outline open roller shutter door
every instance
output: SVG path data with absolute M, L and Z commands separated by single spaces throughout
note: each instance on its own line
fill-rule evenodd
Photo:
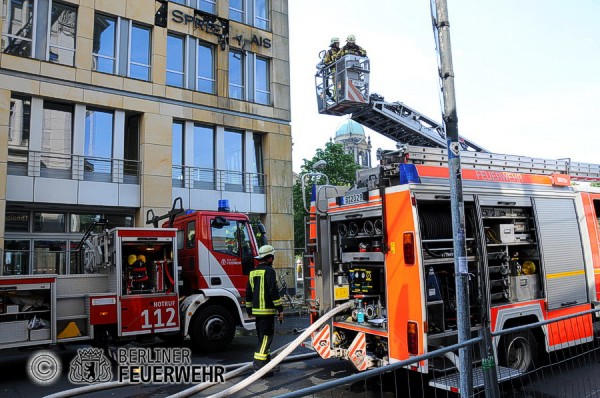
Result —
M 563 199 L 535 198 L 534 203 L 537 216 L 537 221 L 543 264 L 545 270 L 548 305 L 548 309 L 557 309 L 588 302 L 585 271 L 581 237 L 576 215 L 574 201 L 567 198 Z

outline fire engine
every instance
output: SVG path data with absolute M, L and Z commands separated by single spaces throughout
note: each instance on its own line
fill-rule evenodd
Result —
M 103 346 L 111 342 L 155 335 L 166 340 L 180 340 L 189 335 L 194 347 L 206 351 L 222 349 L 232 341 L 237 324 L 248 329 L 254 329 L 254 319 L 248 318 L 242 308 L 247 276 L 254 263 L 258 247 L 247 215 L 230 212 L 226 200 L 218 211 L 184 211 L 181 207 L 181 198 L 176 198 L 172 210 L 163 216 L 155 216 L 152 210 L 148 211 L 147 222 L 155 227 L 117 228 L 100 231 L 106 224 L 104 219 L 90 226 L 81 240 L 74 263 L 79 268 L 77 273 L 69 275 L 25 275 L 0 277 L 0 348 L 16 348 L 91 340 Z M 158 228 L 158 221 L 169 218 L 163 227 Z M 264 225 L 260 224 L 260 229 L 265 237 Z
M 359 57 L 337 61 L 334 78 L 321 66 L 317 75 L 317 95 L 320 113 L 336 115 L 352 112 L 351 118 L 398 142 L 396 150 L 378 151 L 379 167 L 357 171 L 357 180 L 352 189 L 313 184 L 311 206 L 308 210 L 305 276 L 312 322 L 332 308 L 349 301 L 355 301 L 354 309 L 335 317 L 313 336 L 312 345 L 325 358 L 334 357 L 347 359 L 359 370 L 385 365 L 417 356 L 458 341 L 454 254 L 446 141 L 442 127 L 399 102 L 389 103 L 365 90 L 358 101 L 340 89 L 334 98 L 327 96 L 326 86 L 348 87 L 353 78 L 362 80 L 360 87 L 368 86 L 368 63 Z M 552 319 L 597 308 L 600 301 L 600 189 L 585 184 L 575 185 L 571 181 L 600 181 L 600 165 L 490 153 L 463 137 L 461 156 L 465 225 L 466 255 L 457 262 L 469 276 L 471 330 L 475 333 L 485 325 L 490 325 L 492 332 Z M 529 369 L 541 350 L 548 352 L 593 340 L 595 317 L 577 317 L 578 327 L 573 328 L 573 319 L 493 339 L 501 370 L 510 377 Z M 415 370 L 432 374 L 436 369 L 433 361 L 421 361 Z M 309 173 L 302 177 L 303 188 L 311 177 L 319 177 L 321 173 Z M 510 350 L 518 350 L 522 355 L 512 356 Z M 437 387 L 450 388 L 448 382 Z

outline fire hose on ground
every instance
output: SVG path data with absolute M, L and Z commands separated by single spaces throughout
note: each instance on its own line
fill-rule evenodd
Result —
M 236 392 L 262 377 L 280 363 L 284 361 L 291 361 L 316 357 L 315 353 L 302 354 L 289 357 L 287 356 L 309 336 L 329 319 L 340 312 L 353 306 L 353 302 L 350 301 L 333 309 L 322 316 L 319 320 L 309 327 L 303 330 L 302 334 L 291 342 L 279 348 L 271 354 L 278 354 L 271 362 L 248 378 L 224 391 L 211 396 L 216 398 L 226 396 Z M 80 387 L 55 393 L 47 396 L 44 398 L 67 398 L 111 389 L 137 385 L 137 383 L 121 382 L 114 381 Z M 204 382 L 170 396 L 169 398 L 180 398 L 187 397 L 219 383 L 213 382 Z M 226 368 L 239 367 L 229 372 L 224 375 L 225 381 L 242 374 L 252 368 L 252 362 L 232 365 L 227 365 Z
M 229 396 L 239 391 L 257 380 L 270 371 L 276 366 L 307 338 L 328 320 L 339 313 L 354 306 L 354 301 L 349 301 L 341 305 L 334 308 L 322 316 L 315 323 L 305 330 L 280 353 L 270 362 L 249 377 L 227 389 L 218 393 L 209 396 L 209 398 L 219 398 Z M 168 398 L 178 398 L 187 397 L 196 392 L 194 389 L 201 385 L 198 385 L 170 397 Z

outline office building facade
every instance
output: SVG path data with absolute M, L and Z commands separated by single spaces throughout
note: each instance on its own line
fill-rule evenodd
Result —
M 217 209 L 219 199 L 228 199 L 231 210 L 247 213 L 267 226 L 269 242 L 282 251 L 278 263 L 291 265 L 293 244 L 289 50 L 287 0 L 2 0 L 0 67 L 0 246 L 4 251 L 1 275 L 76 272 L 72 253 L 86 229 L 94 220 L 107 219 L 110 226 L 145 226 L 148 215 L 166 213 L 178 197 L 185 209 Z

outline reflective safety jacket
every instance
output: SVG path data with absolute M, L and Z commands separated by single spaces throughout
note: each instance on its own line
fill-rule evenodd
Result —
M 341 53 L 339 47 L 338 49 L 330 48 L 330 49 L 326 51 L 326 54 L 323 60 L 324 64 L 327 65 L 331 63 L 332 63 L 338 59 Z
M 250 272 L 246 292 L 246 307 L 249 313 L 251 311 L 254 316 L 268 315 L 273 315 L 283 310 L 282 302 L 279 293 L 276 280 L 276 274 L 270 263 L 262 262 L 255 269 Z

